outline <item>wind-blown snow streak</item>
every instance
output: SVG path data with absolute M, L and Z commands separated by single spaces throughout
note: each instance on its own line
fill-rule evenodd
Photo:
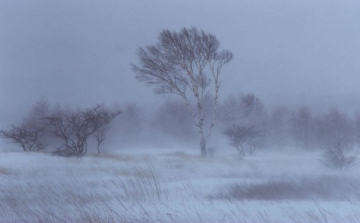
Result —
M 0 157 L 0 222 L 210 222 L 360 222 L 360 196 L 355 189 L 360 187 L 359 164 L 346 171 L 336 171 L 325 168 L 319 160 L 320 154 L 308 153 L 289 155 L 272 151 L 272 155 L 263 151 L 256 156 L 241 158 L 233 154 L 218 155 L 212 159 L 203 159 L 194 154 L 167 150 L 156 149 L 154 150 L 124 150 L 114 153 L 78 158 L 62 158 L 40 153 L 23 153 L 3 152 Z

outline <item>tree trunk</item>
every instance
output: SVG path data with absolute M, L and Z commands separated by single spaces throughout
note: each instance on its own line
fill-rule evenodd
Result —
M 201 139 L 200 143 L 201 155 L 202 157 L 206 157 L 206 140 L 204 136 L 202 136 Z

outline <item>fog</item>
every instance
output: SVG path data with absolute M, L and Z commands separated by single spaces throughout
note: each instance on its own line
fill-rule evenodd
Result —
M 184 0 L 180 1 L 152 0 L 63 0 L 59 1 L 39 0 L 0 0 L 0 178 L 0 222 L 204 222 L 360 222 L 359 165 L 360 131 L 359 77 L 360 71 L 360 2 L 356 0 L 271 0 Z M 204 129 L 211 132 L 205 143 L 199 138 L 201 116 L 194 122 L 183 100 L 175 95 L 156 95 L 153 88 L 137 81 L 130 64 L 139 64 L 139 59 L 136 54 L 138 48 L 154 44 L 162 30 L 180 31 L 184 27 L 194 27 L 216 36 L 220 42 L 220 49 L 230 50 L 235 56 L 222 70 L 216 125 L 212 129 L 213 105 L 211 92 L 206 92 L 203 97 Z
M 226 1 L 146 1 L 26 1 L 12 1 L 0 0 L 0 26 L 2 31 L 0 35 L 0 108 L 1 127 L 5 127 L 24 116 L 24 112 L 41 96 L 45 96 L 50 102 L 73 106 L 91 106 L 97 103 L 105 103 L 109 105 L 135 102 L 147 107 L 165 100 L 164 96 L 155 95 L 151 89 L 136 81 L 129 63 L 136 63 L 137 59 L 135 53 L 138 47 L 154 44 L 161 30 L 166 29 L 177 31 L 181 28 L 194 26 L 207 32 L 215 34 L 221 43 L 221 48 L 231 50 L 236 58 L 223 69 L 221 98 L 231 93 L 244 92 L 253 92 L 267 104 L 276 105 L 307 105 L 317 109 L 335 105 L 348 109 L 358 109 L 356 97 L 360 92 L 357 83 L 359 70 L 360 32 L 358 28 L 360 4 L 358 1 L 305 1 L 264 1 L 260 0 Z

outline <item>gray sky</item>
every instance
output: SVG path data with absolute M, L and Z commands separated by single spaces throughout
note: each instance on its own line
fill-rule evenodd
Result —
M 228 49 L 234 53 L 235 58 L 223 71 L 223 97 L 231 92 L 253 92 L 267 103 L 282 104 L 308 104 L 320 107 L 326 104 L 343 105 L 349 107 L 360 107 L 360 102 L 357 98 L 360 92 L 360 2 L 356 0 L 272 0 L 180 0 L 135 0 L 131 1 L 119 0 L 61 0 L 56 1 L 42 0 L 0 0 L 0 116 L 1 128 L 9 122 L 21 118 L 29 107 L 43 94 L 50 102 L 73 106 L 91 106 L 96 103 L 121 104 L 132 101 L 149 106 L 155 100 L 162 101 L 163 97 L 155 95 L 151 89 L 136 81 L 130 67 L 130 63 L 137 63 L 135 53 L 138 47 L 155 43 L 158 35 L 162 29 L 179 30 L 183 27 L 193 26 L 216 35 L 221 43 L 221 48 Z

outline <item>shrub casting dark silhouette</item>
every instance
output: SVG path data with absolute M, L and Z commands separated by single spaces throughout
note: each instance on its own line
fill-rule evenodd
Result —
M 104 137 L 101 133 L 108 124 L 117 116 L 122 112 L 120 111 L 111 112 L 105 109 L 98 105 L 91 109 L 79 110 L 75 112 L 71 112 L 59 111 L 49 117 L 45 118 L 47 120 L 47 124 L 50 126 L 51 132 L 55 137 L 59 138 L 63 141 L 62 146 L 57 149 L 54 154 L 62 156 L 82 156 L 86 154 L 87 150 L 88 140 L 91 135 L 95 134 L 100 135 L 98 142 L 98 146 L 100 145 L 101 141 Z M 100 151 L 98 147 L 98 152 Z
M 4 130 L 0 131 L 0 137 L 3 138 L 12 140 L 13 143 L 17 143 L 18 144 L 22 147 L 23 151 L 37 151 L 41 150 L 45 148 L 45 145 L 41 140 L 45 133 L 43 128 L 30 128 L 32 127 L 26 125 L 16 126 L 13 125 L 9 130 Z

